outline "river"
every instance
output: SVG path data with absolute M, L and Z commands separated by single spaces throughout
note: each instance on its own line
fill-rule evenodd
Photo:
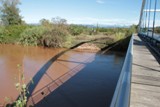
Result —
M 42 78 L 36 86 L 33 92 L 32 101 L 31 103 L 33 104 L 37 103 L 42 99 L 38 92 L 42 93 L 41 89 L 47 95 L 51 94 L 49 93 L 44 91 L 46 86 L 48 86 L 52 93 L 55 90 L 69 79 L 78 75 L 85 69 L 91 70 L 93 68 L 90 66 L 94 66 L 93 70 L 94 68 L 95 70 L 96 65 L 102 65 L 101 68 L 102 69 L 106 71 L 105 75 L 109 75 L 105 77 L 111 77 L 112 75 L 112 78 L 108 78 L 109 80 L 107 81 L 112 81 L 111 85 L 114 84 L 114 88 L 115 88 L 124 59 L 124 55 L 123 53 L 111 52 L 101 55 L 94 52 L 71 50 L 70 50 L 59 57 L 56 61 L 52 62 L 51 66 L 44 72 L 46 72 L 43 76 Z M 17 98 L 18 94 L 18 92 L 15 87 L 15 83 L 17 83 L 17 81 L 18 73 L 24 71 L 25 79 L 25 83 L 27 84 L 42 68 L 49 60 L 59 53 L 65 50 L 66 49 L 51 49 L 40 47 L 31 47 L 33 46 L 25 47 L 17 45 L 8 45 L 4 44 L 6 45 L 0 45 L 0 101 L 2 106 L 5 102 L 5 97 L 7 97 L 12 101 L 13 101 Z M 20 72 L 18 69 L 17 64 L 21 64 L 22 66 Z M 53 81 L 56 81 L 57 86 L 53 86 Z M 111 72 L 112 69 L 115 72 Z

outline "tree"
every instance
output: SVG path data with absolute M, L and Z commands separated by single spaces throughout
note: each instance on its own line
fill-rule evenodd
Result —
M 50 21 L 46 19 L 41 19 L 40 22 L 41 25 L 48 27 L 51 25 Z
M 20 1 L 18 0 L 0 0 L 1 5 L 0 8 L 0 17 L 4 25 L 19 25 L 23 23 L 22 18 L 19 14 L 20 11 L 19 10 L 18 6 L 20 3 Z
M 0 26 L 3 25 L 1 18 L 0 20 Z
M 53 26 L 61 29 L 66 30 L 67 28 L 67 20 L 60 17 L 54 17 L 56 18 L 52 18 L 52 22 Z
M 54 24 L 61 26 L 66 25 L 67 24 L 67 20 L 59 17 L 54 17 L 56 18 L 52 18 L 53 25 Z
M 138 26 L 136 25 L 131 25 L 130 28 L 131 32 L 136 33 L 138 28 Z

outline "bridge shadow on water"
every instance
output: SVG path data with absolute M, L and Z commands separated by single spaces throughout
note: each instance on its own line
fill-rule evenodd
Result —
M 72 61 L 57 59 L 61 56 L 75 48 L 85 43 L 95 41 L 97 40 L 93 40 L 91 41 L 83 42 L 73 47 L 58 54 L 49 60 L 37 73 L 33 78 L 34 84 L 29 83 L 29 90 L 30 94 L 27 94 L 27 98 L 33 97 L 32 96 L 32 94 L 35 88 L 44 75 L 45 74 L 49 76 L 46 72 L 48 69 L 55 61 L 66 62 L 76 63 L 85 65 L 86 66 L 77 73 L 77 74 L 73 76 L 68 80 L 61 85 L 57 85 L 57 87 L 54 91 L 48 90 L 49 92 L 46 96 L 44 92 L 42 90 L 41 94 L 44 95 L 43 100 L 42 100 L 35 105 L 33 106 L 42 107 L 90 107 L 88 106 L 95 107 L 105 107 L 110 105 L 118 79 L 123 63 L 125 54 L 123 53 L 112 52 L 108 52 L 108 48 L 111 47 L 115 47 L 119 44 L 116 43 L 112 44 L 108 47 L 109 46 L 106 47 L 96 54 L 92 62 L 87 63 L 83 62 L 76 61 Z M 120 43 L 123 41 L 119 42 Z
M 86 43 L 92 42 L 98 40 L 96 39 L 93 40 L 84 42 L 82 42 L 70 48 L 59 53 L 53 57 L 48 61 L 47 62 L 47 63 L 43 65 L 43 66 L 35 75 L 32 79 L 32 80 L 28 85 L 28 91 L 31 93 L 27 94 L 27 98 L 29 98 L 33 92 L 38 83 L 41 79 L 42 77 L 46 72 L 51 65 L 61 56 L 70 51 L 83 44 Z M 34 81 L 34 84 L 32 84 L 32 81 Z

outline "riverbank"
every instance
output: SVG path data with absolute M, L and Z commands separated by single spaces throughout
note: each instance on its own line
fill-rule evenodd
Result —
M 124 38 L 134 32 L 135 28 L 133 30 L 133 27 L 129 28 L 101 28 L 89 27 L 81 25 L 70 25 L 66 23 L 60 23 L 62 19 L 57 20 L 59 21 L 54 22 L 50 22 L 46 24 L 42 23 L 42 21 L 40 25 L 26 25 L 28 24 L 20 25 L 14 25 L 4 26 L 0 26 L 0 43 L 3 44 L 18 44 L 26 46 L 39 46 L 57 48 L 68 48 L 73 46 L 81 42 L 90 41 L 95 39 L 99 39 L 97 46 L 101 48 L 103 47 L 103 44 L 110 44 L 115 42 L 119 40 Z M 104 40 L 99 38 L 109 38 L 107 41 L 106 39 Z

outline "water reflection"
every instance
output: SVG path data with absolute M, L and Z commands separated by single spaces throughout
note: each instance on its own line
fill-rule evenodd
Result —
M 99 55 L 95 53 L 91 52 L 76 51 L 72 50 L 67 52 L 60 56 L 57 60 L 53 62 L 35 88 L 33 92 L 33 97 L 34 103 L 38 102 L 44 97 L 39 94 L 37 94 L 37 92 L 47 86 L 48 87 L 53 91 L 54 90 L 63 83 L 73 76 L 79 71 L 80 71 L 88 65 L 88 64 L 95 67 L 100 64 L 103 70 L 110 71 L 106 74 L 111 76 L 116 79 L 119 74 L 120 68 L 123 62 L 124 54 L 115 52 L 108 52 L 102 55 Z M 25 47 L 17 45 L 0 45 L 0 102 L 4 103 L 4 97 L 9 97 L 13 100 L 17 99 L 18 94 L 16 90 L 14 85 L 16 81 L 14 79 L 17 75 L 18 71 L 17 66 L 17 64 L 21 64 L 24 66 L 22 66 L 26 80 L 27 84 L 33 76 L 34 77 L 37 72 L 52 58 L 56 55 L 64 50 L 65 49 L 51 49 L 39 47 Z M 110 75 L 111 69 L 117 69 L 111 72 L 116 72 L 111 74 Z M 55 82 L 52 81 L 57 81 Z
M 75 63 L 79 63 L 85 66 L 74 76 L 59 87 L 55 90 L 55 87 L 53 92 L 49 92 L 46 87 L 46 89 L 42 90 L 46 95 L 44 99 L 43 98 L 44 97 L 39 95 L 35 98 L 33 98 L 33 100 L 38 102 L 34 107 L 45 107 L 43 106 L 50 107 L 54 107 L 52 106 L 61 107 L 78 107 L 76 106 L 83 107 L 109 107 L 118 79 L 123 63 L 124 59 L 124 54 L 115 52 L 108 52 L 104 54 L 95 54 L 89 62 L 85 63 L 79 62 L 80 61 L 75 61 L 59 60 L 63 63 L 70 62 Z M 39 98 L 43 99 L 43 100 L 36 100 Z

